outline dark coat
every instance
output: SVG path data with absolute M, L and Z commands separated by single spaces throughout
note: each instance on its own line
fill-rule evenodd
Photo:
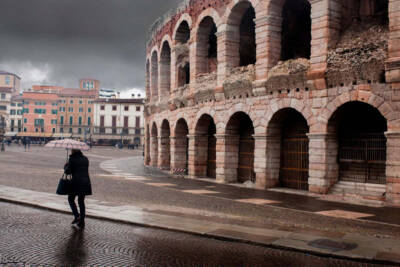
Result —
M 80 151 L 70 155 L 69 162 L 65 166 L 65 174 L 72 174 L 72 186 L 71 195 L 92 195 L 92 190 L 91 183 L 88 170 L 89 166 L 89 162 L 87 158 Z

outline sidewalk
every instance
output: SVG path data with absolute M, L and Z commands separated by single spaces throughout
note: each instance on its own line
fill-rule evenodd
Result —
M 356 234 L 344 234 L 321 232 L 316 231 L 309 233 L 298 231 L 288 231 L 277 229 L 219 223 L 208 220 L 202 220 L 147 212 L 140 208 L 130 205 L 117 205 L 88 198 L 87 205 L 88 217 L 102 219 L 148 227 L 176 231 L 229 241 L 250 243 L 269 247 L 286 249 L 324 256 L 381 262 L 391 264 L 400 264 L 400 240 L 385 238 L 368 237 Z M 60 212 L 70 212 L 66 197 L 52 194 L 26 190 L 4 186 L 0 186 L 0 200 L 37 207 Z

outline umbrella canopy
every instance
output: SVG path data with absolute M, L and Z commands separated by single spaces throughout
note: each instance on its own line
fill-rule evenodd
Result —
M 45 145 L 45 147 L 50 148 L 64 148 L 70 150 L 68 149 L 73 149 L 85 151 L 90 150 L 90 148 L 86 143 L 77 141 L 70 139 L 65 139 L 61 140 L 57 140 L 51 141 Z

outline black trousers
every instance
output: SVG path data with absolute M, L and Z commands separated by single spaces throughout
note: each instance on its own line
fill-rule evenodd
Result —
M 71 208 L 73 214 L 75 218 L 76 218 L 80 217 L 80 221 L 83 222 L 84 222 L 85 216 L 85 202 L 84 204 L 85 195 L 69 195 L 68 197 L 68 201 Z M 78 211 L 75 201 L 76 196 L 78 196 L 78 202 L 80 213 Z

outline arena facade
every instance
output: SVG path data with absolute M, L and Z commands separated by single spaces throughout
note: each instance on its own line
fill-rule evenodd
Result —
M 400 0 L 191 0 L 184 3 L 155 22 L 150 31 L 147 47 L 146 70 L 146 83 L 147 99 L 145 112 L 146 124 L 145 164 L 175 173 L 183 173 L 192 179 L 208 177 L 222 183 L 246 183 L 262 189 L 280 187 L 322 194 L 337 194 L 352 199 L 400 205 Z

